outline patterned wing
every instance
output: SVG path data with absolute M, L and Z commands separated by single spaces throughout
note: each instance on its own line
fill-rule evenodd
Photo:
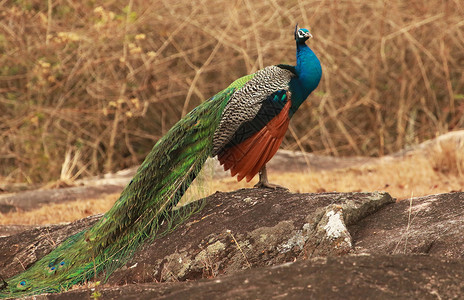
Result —
M 217 155 L 220 162 L 226 170 L 230 169 L 232 177 L 238 174 L 237 178 L 239 181 L 246 177 L 247 181 L 251 180 L 259 171 L 275 154 L 281 143 L 289 124 L 289 112 L 291 105 L 291 95 L 288 90 L 290 81 L 295 74 L 290 70 L 276 66 L 271 66 L 260 71 L 239 90 L 234 93 L 225 108 L 218 128 L 215 132 L 213 143 L 213 155 Z
M 236 146 L 242 143 L 258 132 L 266 126 L 273 119 L 282 112 L 285 105 L 289 99 L 288 95 L 291 94 L 286 90 L 280 90 L 273 93 L 264 99 L 260 104 L 259 110 L 256 114 L 251 120 L 247 120 L 240 124 L 238 128 L 234 133 L 228 143 L 222 148 L 220 152 L 232 147 Z
M 282 110 L 288 99 L 288 89 L 290 80 L 295 75 L 291 70 L 275 66 L 269 66 L 255 73 L 253 78 L 248 81 L 238 90 L 232 95 L 223 112 L 219 126 L 214 133 L 213 144 L 213 157 L 226 148 L 236 144 L 259 131 L 273 118 Z

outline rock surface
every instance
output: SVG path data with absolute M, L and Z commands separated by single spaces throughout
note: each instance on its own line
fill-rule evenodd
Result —
M 228 193 L 217 193 L 206 198 L 204 208 L 181 225 L 173 232 L 146 245 L 122 268 L 114 273 L 106 284 L 97 288 L 104 298 L 143 299 L 252 298 L 256 299 L 273 298 L 299 299 L 303 297 L 357 299 L 361 298 L 402 299 L 459 299 L 464 293 L 464 193 L 449 193 L 396 202 L 387 193 L 345 193 L 293 194 L 284 190 L 244 189 Z M 19 272 L 50 251 L 67 236 L 91 225 L 100 217 L 95 216 L 72 223 L 37 228 L 0 239 L 0 276 L 7 278 Z M 93 291 L 87 288 L 61 294 L 41 296 L 42 299 L 67 299 L 88 298 Z M 189 206 L 180 210 L 189 210 Z
M 294 194 L 281 189 L 274 190 L 264 189 L 244 189 L 227 193 L 217 193 L 207 198 L 204 208 L 171 233 L 145 246 L 122 270 L 115 272 L 109 282 L 122 284 L 136 282 L 196 279 L 235 271 L 251 266 L 259 266 L 272 265 L 293 260 L 297 257 L 347 253 L 351 250 L 352 240 L 344 222 L 352 224 L 382 207 L 394 201 L 387 193 L 344 193 Z M 4 277 L 9 277 L 29 266 L 38 258 L 46 254 L 68 236 L 92 225 L 100 216 L 94 216 L 66 225 L 56 225 L 40 227 L 0 239 L 0 261 L 0 268 Z M 180 215 L 196 206 L 195 202 L 174 213 Z
M 349 230 L 355 241 L 354 253 L 397 254 L 424 254 L 450 258 L 464 259 L 464 192 L 455 192 L 415 198 L 398 202 L 394 205 L 388 206 L 374 214 L 349 227 Z
M 444 259 L 435 257 L 410 255 L 374 256 L 353 256 L 318 258 L 293 262 L 270 267 L 255 268 L 232 275 L 228 275 L 206 280 L 170 283 L 154 283 L 134 284 L 98 289 L 102 299 L 241 299 L 401 299 L 461 299 L 464 292 L 464 264 L 462 260 Z M 67 292 L 63 294 L 40 296 L 36 299 L 55 299 L 78 300 L 90 298 L 95 290 L 90 289 Z

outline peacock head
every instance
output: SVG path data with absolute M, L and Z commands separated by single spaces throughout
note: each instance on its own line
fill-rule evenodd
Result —
M 295 32 L 294 33 L 296 42 L 301 44 L 306 42 L 308 39 L 312 38 L 312 36 L 308 29 L 304 28 L 299 28 L 297 23 L 295 28 Z

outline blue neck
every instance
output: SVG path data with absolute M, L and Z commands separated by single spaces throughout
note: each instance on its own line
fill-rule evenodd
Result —
M 322 72 L 320 61 L 311 49 L 304 43 L 297 43 L 297 50 L 296 55 L 297 59 L 297 63 L 295 67 L 297 75 L 290 83 L 290 90 L 292 93 L 291 99 L 292 101 L 292 105 L 290 109 L 290 115 L 293 115 L 301 104 L 304 102 L 309 95 L 318 85 L 321 78 Z

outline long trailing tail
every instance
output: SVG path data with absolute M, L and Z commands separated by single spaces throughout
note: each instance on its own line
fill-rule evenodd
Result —
M 49 292 L 59 292 L 91 279 L 103 272 L 108 276 L 116 269 L 123 265 L 143 242 L 161 235 L 160 228 L 162 222 L 172 220 L 173 216 L 171 210 L 178 202 L 202 167 L 207 157 L 211 155 L 213 134 L 219 123 L 224 106 L 235 89 L 230 87 L 211 98 L 193 110 L 176 124 L 163 138 L 159 140 L 140 167 L 132 180 L 126 187 L 113 207 L 92 227 L 69 238 L 53 251 L 38 261 L 26 271 L 7 280 L 7 286 L 0 290 L 0 298 L 16 297 Z

